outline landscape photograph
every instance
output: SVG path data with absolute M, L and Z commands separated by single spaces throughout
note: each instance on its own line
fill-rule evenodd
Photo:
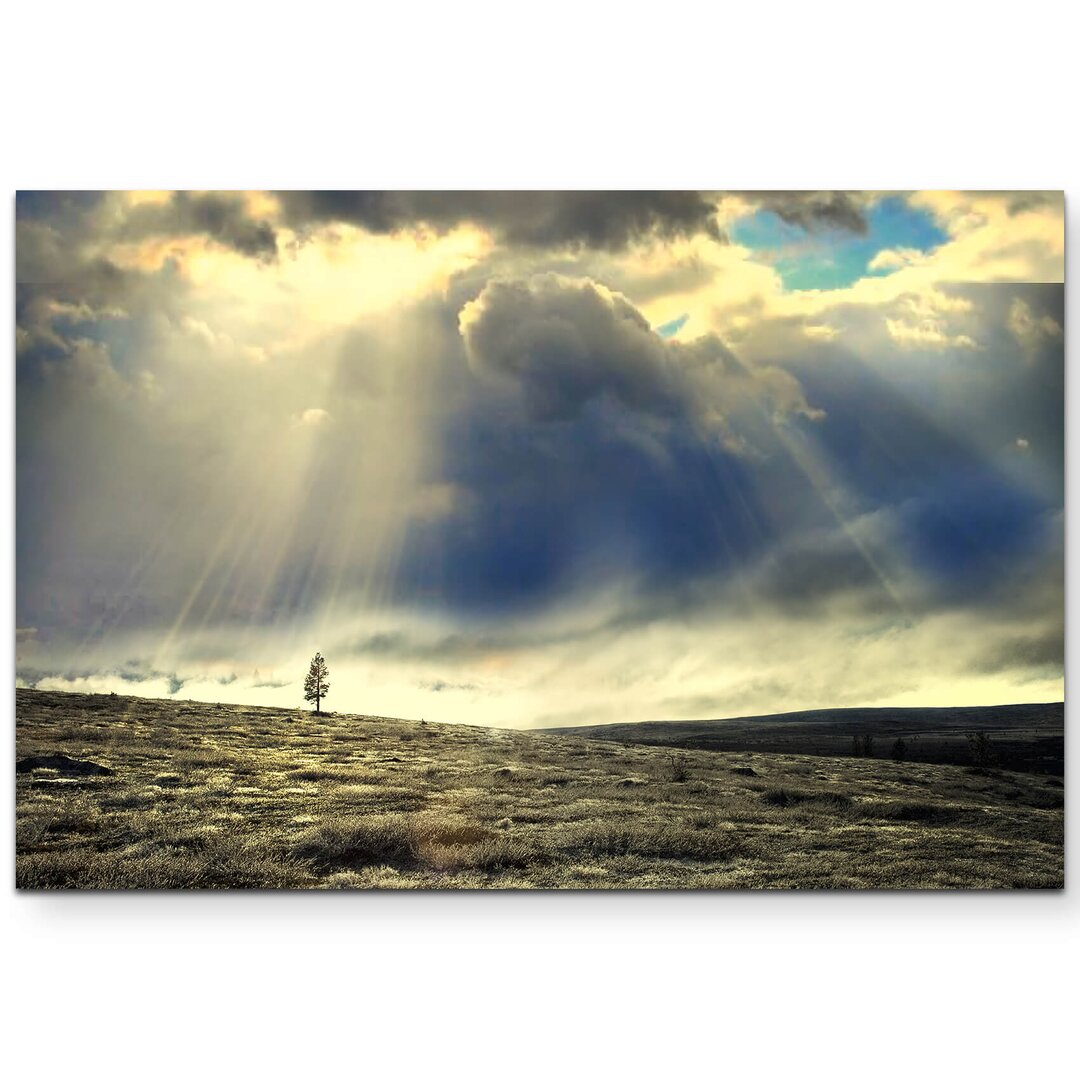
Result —
M 1059 890 L 1064 887 L 1065 447 L 1065 203 L 1061 191 L 625 190 L 25 190 L 14 196 L 15 886 L 20 890 Z

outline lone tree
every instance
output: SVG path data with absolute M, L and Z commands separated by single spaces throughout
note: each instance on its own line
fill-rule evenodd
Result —
M 320 653 L 316 653 L 311 662 L 304 684 L 304 699 L 315 704 L 315 713 L 320 714 L 320 700 L 329 693 L 330 685 L 328 680 L 329 674 L 325 660 Z

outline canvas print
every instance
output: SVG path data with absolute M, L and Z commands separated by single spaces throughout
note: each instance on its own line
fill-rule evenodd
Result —
M 1055 889 L 1064 886 L 1064 200 L 1060 191 L 26 191 L 15 196 L 16 885 L 22 889 Z

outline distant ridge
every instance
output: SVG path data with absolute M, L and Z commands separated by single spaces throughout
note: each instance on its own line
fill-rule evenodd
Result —
M 803 710 L 777 713 L 742 715 L 732 717 L 691 720 L 677 719 L 559 727 L 547 727 L 535 729 L 546 733 L 566 733 L 581 734 L 625 728 L 639 730 L 646 728 L 662 729 L 672 725 L 713 725 L 739 723 L 778 722 L 786 723 L 825 722 L 833 724 L 846 718 L 860 723 L 872 720 L 905 722 L 914 718 L 947 721 L 953 727 L 969 723 L 977 727 L 985 727 L 995 720 L 1006 720 L 1009 726 L 1015 726 L 1016 718 L 1037 719 L 1056 715 L 1058 722 L 1063 722 L 1064 702 L 1050 702 L 990 706 L 930 707 L 855 707 Z
M 1064 702 L 1048 703 L 958 707 L 898 707 L 822 709 L 733 717 L 725 719 L 648 721 L 536 729 L 546 734 L 575 736 L 606 741 L 714 750 L 806 754 L 818 756 L 852 756 L 854 736 L 871 736 L 875 741 L 874 756 L 888 757 L 895 740 L 902 739 L 909 759 L 931 763 L 970 764 L 967 734 L 982 731 L 993 740 L 997 763 L 1005 769 L 1063 774 Z

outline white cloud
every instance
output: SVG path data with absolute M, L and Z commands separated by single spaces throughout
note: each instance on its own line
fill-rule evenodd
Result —
M 952 335 L 948 333 L 942 320 L 934 319 L 926 319 L 915 321 L 886 318 L 885 324 L 890 337 L 902 347 L 944 349 L 954 348 L 961 349 L 974 349 L 978 347 L 976 342 L 968 335 L 963 333 Z
M 935 288 L 923 292 L 909 293 L 902 296 L 891 307 L 897 317 L 885 317 L 885 325 L 890 338 L 903 348 L 954 349 L 976 349 L 978 343 L 965 331 L 954 327 L 953 323 L 972 313 L 973 303 L 965 297 L 952 295 Z
M 868 269 L 872 271 L 882 270 L 891 271 L 899 269 L 905 266 L 914 265 L 926 262 L 928 257 L 924 252 L 913 248 L 882 249 L 872 258 L 868 265 Z

